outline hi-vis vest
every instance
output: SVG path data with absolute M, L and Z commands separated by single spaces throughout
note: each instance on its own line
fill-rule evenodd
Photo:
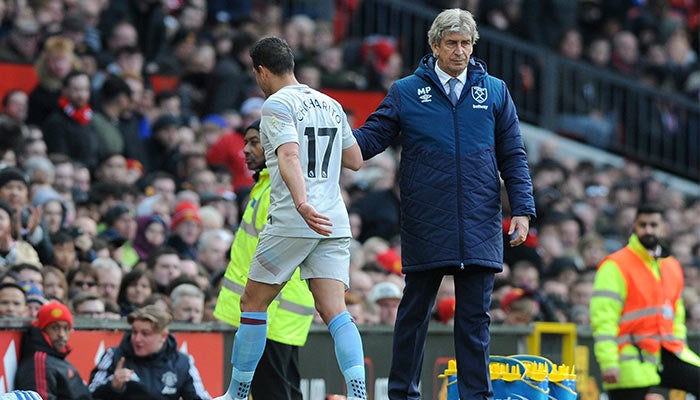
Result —
M 675 305 L 681 295 L 683 284 L 683 275 L 681 265 L 673 258 L 668 257 L 659 260 L 660 281 L 637 255 L 628 246 L 612 254 L 607 258 L 616 262 L 627 284 L 627 296 L 619 323 L 619 329 L 617 341 L 620 349 L 628 345 L 633 345 L 650 353 L 658 353 L 662 347 L 675 354 L 681 353 L 685 345 L 683 341 L 674 335 L 674 327 Z
M 237 328 L 240 324 L 240 299 L 246 284 L 251 261 L 259 239 L 259 234 L 266 223 L 270 200 L 270 180 L 268 170 L 263 168 L 258 180 L 250 192 L 250 197 L 231 248 L 231 259 L 225 273 L 214 313 L 215 317 Z M 299 269 L 297 268 L 290 280 L 268 308 L 268 326 L 267 335 L 268 339 L 288 345 L 301 346 L 305 344 L 314 313 L 314 299 L 306 283 L 300 279 Z

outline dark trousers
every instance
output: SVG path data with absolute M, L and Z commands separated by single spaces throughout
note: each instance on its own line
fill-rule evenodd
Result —
M 302 395 L 300 387 L 299 354 L 299 347 L 280 343 L 267 339 L 266 346 L 263 355 L 255 371 L 251 386 L 251 395 L 256 400 L 302 400 Z
M 661 364 L 659 368 L 659 374 L 661 378 L 660 386 L 664 388 L 673 389 L 679 389 L 692 394 L 700 400 L 700 368 L 694 365 L 684 362 L 675 355 L 667 350 L 662 348 L 661 355 Z M 609 400 L 644 400 L 646 394 L 651 390 L 649 386 L 644 388 L 640 388 L 613 390 L 608 391 Z
M 459 395 L 461 400 L 483 400 L 492 398 L 492 388 L 488 370 L 490 333 L 489 328 L 490 318 L 488 313 L 494 281 L 495 270 L 476 266 L 468 266 L 463 270 L 452 268 L 407 273 L 405 277 L 406 283 L 402 299 L 400 303 L 394 330 L 393 353 L 388 386 L 390 400 L 415 400 L 421 398 L 418 386 L 423 362 L 427 331 L 438 288 L 444 275 L 454 275 L 456 299 L 454 325 L 454 341 L 457 366 Z

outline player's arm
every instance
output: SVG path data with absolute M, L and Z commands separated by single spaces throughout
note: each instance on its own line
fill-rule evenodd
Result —
M 363 159 L 361 151 L 356 141 L 353 145 L 343 150 L 342 155 L 342 166 L 350 169 L 356 171 L 361 167 L 363 163 Z
M 294 142 L 289 142 L 281 145 L 277 148 L 278 164 L 280 173 L 292 196 L 295 207 L 304 219 L 308 226 L 314 231 L 324 236 L 329 236 L 332 232 L 329 227 L 332 225 L 328 217 L 317 212 L 313 206 L 307 202 L 305 181 L 302 172 L 301 165 L 299 159 L 299 145 Z

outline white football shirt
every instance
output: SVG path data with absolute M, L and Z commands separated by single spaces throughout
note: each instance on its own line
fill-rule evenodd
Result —
M 299 144 L 299 158 L 306 185 L 307 202 L 314 206 L 318 212 L 329 217 L 333 225 L 331 237 L 351 237 L 348 214 L 340 190 L 339 182 L 342 165 L 342 151 L 355 143 L 346 115 L 338 102 L 330 97 L 303 84 L 284 87 L 269 97 L 263 104 L 260 131 L 261 143 L 264 149 L 271 180 L 270 205 L 268 223 L 262 231 L 268 234 L 280 236 L 320 238 L 324 237 L 311 230 L 296 209 L 291 194 L 280 173 L 276 151 L 283 144 L 293 142 Z

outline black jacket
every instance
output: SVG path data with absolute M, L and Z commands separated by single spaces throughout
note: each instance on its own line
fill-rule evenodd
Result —
M 134 353 L 130 340 L 131 332 L 126 332 L 119 346 L 108 348 L 91 374 L 89 389 L 95 399 L 110 400 L 114 399 L 145 400 L 176 400 L 180 398 L 184 400 L 211 399 L 204 387 L 197 369 L 191 356 L 178 351 L 176 339 L 170 333 L 161 350 L 151 355 L 144 357 L 137 357 Z M 124 367 L 134 371 L 137 378 L 132 378 L 121 391 L 116 391 L 113 387 L 111 381 L 116 365 L 123 356 L 125 360 Z
M 60 353 L 50 345 L 40 329 L 32 326 L 27 333 L 23 336 L 21 348 L 21 357 L 15 379 L 15 389 L 36 391 L 46 400 L 91 400 L 92 396 L 79 374 L 78 370 L 65 359 L 68 353 Z
M 98 160 L 99 140 L 97 134 L 94 130 L 92 123 L 85 125 L 81 125 L 77 122 L 69 117 L 66 113 L 59 109 L 49 115 L 43 125 L 44 138 L 49 153 L 61 153 L 67 155 L 73 159 L 81 162 L 90 169 L 94 169 L 98 164 Z

